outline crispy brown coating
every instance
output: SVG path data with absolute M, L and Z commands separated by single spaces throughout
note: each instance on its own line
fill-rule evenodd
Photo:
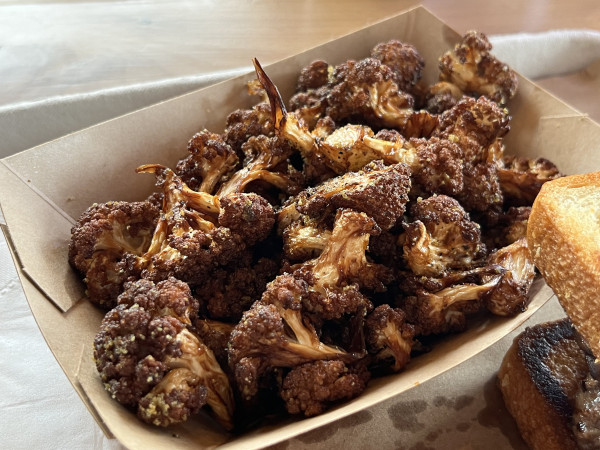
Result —
M 365 339 L 368 350 L 370 354 L 374 355 L 376 365 L 385 367 L 394 372 L 397 372 L 403 369 L 409 361 L 412 347 L 414 342 L 413 339 L 415 331 L 413 326 L 406 322 L 406 314 L 399 308 L 393 308 L 386 303 L 375 308 L 367 317 L 365 321 Z
M 437 277 L 446 275 L 450 270 L 463 270 L 475 267 L 485 254 L 485 247 L 481 241 L 481 232 L 478 224 L 470 220 L 469 215 L 455 199 L 444 195 L 438 195 L 415 203 L 410 210 L 412 221 L 405 225 L 406 237 L 404 245 L 404 255 L 409 266 L 415 274 L 420 275 Z
M 158 219 L 159 211 L 151 202 L 109 202 L 101 204 L 94 204 L 84 212 L 72 228 L 68 257 L 69 262 L 84 278 L 89 299 L 93 302 L 105 308 L 115 307 L 117 296 L 122 292 L 123 284 L 130 277 L 139 275 L 139 271 L 129 263 L 130 258 L 141 254 L 147 250 Z
M 412 94 L 415 89 L 415 86 L 420 79 L 425 65 L 425 61 L 414 46 L 397 40 L 390 40 L 390 41 L 379 43 L 371 50 L 371 56 L 379 60 L 384 64 L 392 69 L 394 74 L 394 79 L 399 89 Z
M 302 69 L 298 78 L 296 90 L 298 92 L 312 90 L 319 88 L 328 84 L 329 79 L 330 67 L 328 63 L 322 60 L 316 60 L 311 63 Z
M 199 312 L 199 305 L 197 300 L 192 297 L 189 287 L 187 284 L 173 278 L 169 278 L 156 284 L 150 280 L 142 279 L 128 283 L 123 293 L 119 296 L 118 303 L 132 309 L 135 305 L 154 315 L 167 315 L 175 318 L 186 325 L 190 325 Z
M 490 224 L 494 223 L 501 212 L 504 198 L 498 176 L 498 168 L 496 164 L 484 162 L 477 164 L 466 163 L 463 169 L 463 177 L 464 186 L 462 191 L 455 196 L 468 211 L 483 213 L 479 216 L 487 217 L 485 222 Z
M 342 361 L 336 360 L 330 361 L 317 361 L 304 364 L 291 370 L 284 378 L 280 394 L 286 405 L 287 411 L 291 414 L 303 414 L 307 417 L 320 414 L 332 404 L 341 400 L 349 400 L 363 392 L 371 375 L 361 364 L 353 367 L 348 367 Z
M 241 148 L 243 144 L 252 136 L 257 136 L 261 135 L 272 136 L 274 131 L 270 106 L 267 102 L 262 102 L 249 109 L 239 109 L 229 114 L 226 120 L 226 126 L 224 134 L 225 142 L 240 154 L 242 153 Z
M 298 211 L 309 216 L 323 220 L 334 215 L 336 210 L 340 208 L 346 208 L 365 213 L 374 219 L 379 227 L 384 230 L 391 228 L 402 215 L 408 200 L 408 192 L 410 188 L 410 170 L 403 162 L 390 166 L 385 166 L 380 162 L 372 162 L 357 172 L 352 172 L 331 179 L 313 188 L 309 188 L 298 195 L 296 201 Z
M 198 305 L 186 284 L 173 278 L 157 283 L 145 280 L 128 283 L 117 307 L 107 313 L 94 340 L 94 357 L 97 368 L 108 392 L 121 403 L 137 408 L 140 419 L 158 426 L 165 426 L 185 420 L 207 402 L 224 427 L 232 427 L 233 398 L 228 380 L 220 368 L 212 352 L 188 328 L 192 317 L 198 314 Z
M 234 170 L 238 162 L 238 157 L 230 145 L 226 143 L 221 135 L 204 130 L 192 136 L 188 144 L 188 150 L 191 154 L 178 162 L 175 171 L 181 178 L 191 189 L 204 192 L 213 193 L 216 187 L 223 177 Z
M 449 139 L 458 144 L 462 148 L 466 161 L 476 163 L 489 161 L 490 146 L 499 138 L 503 137 L 509 130 L 510 117 L 507 110 L 501 108 L 495 103 L 484 97 L 475 98 L 463 97 L 454 107 L 442 113 L 438 127 L 434 132 L 433 136 Z
M 544 183 L 562 176 L 555 164 L 544 158 L 531 159 L 524 157 L 511 156 L 503 157 L 504 166 L 498 170 L 498 176 L 500 184 L 506 204 L 514 206 L 531 206 Z
M 402 127 L 406 122 L 412 111 L 414 104 L 414 99 L 411 95 L 400 90 L 395 81 L 395 74 L 393 70 L 376 58 L 366 58 L 359 61 L 350 60 L 337 66 L 333 73 L 334 82 L 328 97 L 328 106 L 326 112 L 335 122 L 349 121 L 366 123 L 371 126 L 379 128 L 384 127 Z
M 414 152 L 416 161 L 411 167 L 412 171 L 411 178 L 411 197 L 436 194 L 455 195 L 461 192 L 464 188 L 463 173 L 464 160 L 462 150 L 459 145 L 447 139 L 434 137 L 428 139 L 422 138 L 412 138 L 407 143 L 403 143 L 404 139 L 400 133 L 395 130 L 384 129 L 378 132 L 375 137 L 389 142 L 400 143 Z
M 439 59 L 440 81 L 449 81 L 457 86 L 468 95 L 484 95 L 492 100 L 501 104 L 506 104 L 508 100 L 515 95 L 518 84 L 517 74 L 505 64 L 496 59 L 490 52 L 492 47 L 486 36 L 482 33 L 474 31 L 468 31 L 453 50 L 447 52 Z
M 232 268 L 226 267 L 215 270 L 195 287 L 195 296 L 200 302 L 202 310 L 208 318 L 213 319 L 232 321 L 238 321 L 241 317 L 243 312 L 248 309 L 254 302 L 260 298 L 265 290 L 267 283 L 275 277 L 279 270 L 279 263 L 273 259 L 261 258 L 255 262 L 251 261 L 251 264 Z
M 218 218 L 218 222 L 221 227 L 226 227 L 234 234 L 240 237 L 246 246 L 251 246 L 265 239 L 270 233 L 273 228 L 275 221 L 274 211 L 271 205 L 262 197 L 253 193 L 242 193 L 228 195 L 220 199 L 220 205 L 221 209 Z

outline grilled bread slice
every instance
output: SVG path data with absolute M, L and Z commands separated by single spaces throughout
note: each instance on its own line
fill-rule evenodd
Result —
M 528 244 L 535 264 L 557 296 L 560 303 L 587 346 L 597 358 L 600 354 L 600 295 L 598 291 L 600 287 L 600 172 L 568 176 L 544 183 L 533 205 L 528 224 L 527 234 Z
M 585 355 L 578 344 L 573 327 L 568 319 L 531 326 L 514 339 L 513 343 L 503 360 L 498 376 L 498 384 L 502 393 L 506 407 L 515 420 L 525 442 L 534 450 L 561 450 L 578 448 L 572 429 L 573 403 L 582 381 L 589 374 Z

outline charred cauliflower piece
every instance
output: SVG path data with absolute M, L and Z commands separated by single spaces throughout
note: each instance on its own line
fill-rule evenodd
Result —
M 487 265 L 498 265 L 505 269 L 496 287 L 486 295 L 485 300 L 488 310 L 497 315 L 506 316 L 514 315 L 525 310 L 529 302 L 529 291 L 535 276 L 535 268 L 527 244 L 526 237 L 522 237 L 513 243 L 494 252 L 488 257 Z
M 505 64 L 499 61 L 490 53 L 492 46 L 486 36 L 482 33 L 474 31 L 468 31 L 453 50 L 447 52 L 439 59 L 440 81 L 447 81 L 452 83 L 462 90 L 465 94 L 478 96 L 483 95 L 500 104 L 505 104 L 515 95 L 518 84 L 517 74 Z
M 455 196 L 467 210 L 481 212 L 491 211 L 500 212 L 504 200 L 497 171 L 503 164 L 503 151 L 502 138 L 509 130 L 510 117 L 506 110 L 501 109 L 493 102 L 483 97 L 476 99 L 464 97 L 461 101 L 441 115 L 438 127 L 433 133 L 434 137 L 444 138 L 456 143 L 463 150 L 464 166 L 463 172 L 464 190 Z
M 193 190 L 210 193 L 214 192 L 217 185 L 223 177 L 234 170 L 238 162 L 238 158 L 235 152 L 224 140 L 222 136 L 205 130 L 203 130 L 192 137 L 188 144 L 189 156 L 178 162 L 175 171 L 182 181 Z
M 318 223 L 318 221 L 312 220 L 304 214 L 300 219 L 293 222 L 283 230 L 283 251 L 284 257 L 291 261 L 304 261 L 318 257 L 326 246 L 331 236 L 331 230 L 323 224 Z
M 123 284 L 129 277 L 138 275 L 139 271 L 127 261 L 143 254 L 148 250 L 159 215 L 159 209 L 149 202 L 108 202 L 101 204 L 94 204 L 83 213 L 72 229 L 68 257 L 69 263 L 84 277 L 87 295 L 91 301 L 107 309 L 114 307 L 118 296 L 122 291 Z
M 231 333 L 228 345 L 229 364 L 233 373 L 241 398 L 246 402 L 252 402 L 259 394 L 262 381 L 275 367 L 294 367 L 307 362 L 325 359 L 339 359 L 349 362 L 356 360 L 358 356 L 350 354 L 341 349 L 323 344 L 320 340 L 312 324 L 303 318 L 299 303 L 284 295 L 279 295 L 275 303 L 255 302 L 251 308 L 243 314 L 242 318 Z
M 389 270 L 366 261 L 365 252 L 370 233 L 374 231 L 375 223 L 364 214 L 351 211 L 341 211 L 338 215 L 330 240 L 319 258 L 303 263 L 292 272 L 280 275 L 268 285 L 260 301 L 256 302 L 243 316 L 232 332 L 228 348 L 230 365 L 243 398 L 250 402 L 259 393 L 261 380 L 277 367 L 294 367 L 307 362 L 328 359 L 352 362 L 364 357 L 362 353 L 350 353 L 335 345 L 327 345 L 322 342 L 310 317 L 318 318 L 318 322 L 341 319 L 350 316 L 361 320 L 371 307 L 371 302 L 358 290 L 362 286 L 369 288 L 379 288 L 390 274 Z
M 456 200 L 448 196 L 438 195 L 416 203 L 411 209 L 412 222 L 405 224 L 406 239 L 404 245 L 404 255 L 408 265 L 416 275 L 435 277 L 446 276 L 451 270 L 465 270 L 476 267 L 485 255 L 486 248 L 481 241 L 481 232 L 478 224 L 470 220 L 469 215 Z
M 412 185 L 411 196 L 439 194 L 456 195 L 463 191 L 464 187 L 464 159 L 462 149 L 455 143 L 447 139 L 434 137 L 427 139 L 419 138 L 413 138 L 407 141 L 399 133 L 392 130 L 382 130 L 372 139 L 367 140 L 369 147 L 380 149 L 385 156 L 384 160 L 395 157 L 405 161 L 411 169 L 411 174 Z
M 191 191 L 172 170 L 159 165 L 145 165 L 136 170 L 142 173 L 152 173 L 157 176 L 158 184 L 164 190 L 163 210 L 148 250 L 136 260 L 136 265 L 141 268 L 142 277 L 157 281 L 172 276 L 193 284 L 201 283 L 206 275 L 216 268 L 227 264 L 236 258 L 239 252 L 266 238 L 270 233 L 275 221 L 273 209 L 265 199 L 255 194 L 233 194 L 219 198 L 206 193 Z
M 265 258 L 260 258 L 255 261 L 251 260 L 246 263 L 239 265 L 227 266 L 217 269 L 194 287 L 195 296 L 199 300 L 202 312 L 210 319 L 233 321 L 238 321 L 244 311 L 248 309 L 254 302 L 259 299 L 266 288 L 267 283 L 275 277 L 279 270 L 279 263 L 273 259 Z
M 277 88 L 268 77 L 257 61 L 255 61 L 257 76 L 265 88 L 271 104 L 276 133 L 283 138 L 287 140 L 299 150 L 306 165 L 319 172 L 325 172 L 320 167 L 325 166 L 336 174 L 343 174 L 348 171 L 360 169 L 371 161 L 382 159 L 390 164 L 415 160 L 411 154 L 405 155 L 400 146 L 396 146 L 391 153 L 387 148 L 382 150 L 379 145 L 368 145 L 374 133 L 368 126 L 350 124 L 332 131 L 326 126 L 327 133 L 322 133 L 317 129 L 312 131 L 295 115 L 287 112 Z M 428 120 L 423 121 L 419 113 L 414 121 L 410 121 L 411 128 L 422 128 Z M 432 130 L 438 124 L 437 119 L 428 127 Z M 407 124 L 411 116 L 407 116 L 403 123 Z
M 318 59 L 302 69 L 298 78 L 296 92 L 291 98 L 289 103 L 291 111 L 306 124 L 309 129 L 313 129 L 318 120 L 326 116 L 327 98 L 330 90 L 329 83 L 334 68 L 326 62 Z
M 374 221 L 365 214 L 349 210 L 338 210 L 332 234 L 325 248 L 318 258 L 303 263 L 292 274 L 295 279 L 299 280 L 298 285 L 302 288 L 297 291 L 306 311 L 317 314 L 324 319 L 340 318 L 345 314 L 355 314 L 363 308 L 370 309 L 370 301 L 359 292 L 361 288 L 382 293 L 393 278 L 391 271 L 384 266 L 370 262 L 366 256 L 370 236 L 379 232 Z
M 307 417 L 314 416 L 322 413 L 332 404 L 344 400 L 350 400 L 363 392 L 370 378 L 370 373 L 364 366 L 359 364 L 348 367 L 344 362 L 337 360 L 330 360 L 326 361 L 318 361 L 306 363 L 290 370 L 283 380 L 280 394 L 285 403 L 287 411 L 291 414 L 303 414 Z
M 375 308 L 367 317 L 365 323 L 365 339 L 369 353 L 374 356 L 374 365 L 386 368 L 394 372 L 398 372 L 402 370 L 410 360 L 410 356 L 413 344 L 414 332 L 414 328 L 411 324 L 407 323 L 405 313 L 399 308 L 393 308 L 386 303 Z
M 480 311 L 486 294 L 496 287 L 499 281 L 500 274 L 481 284 L 468 282 L 453 284 L 438 291 L 434 292 L 423 289 L 418 289 L 415 296 L 406 297 L 403 308 L 407 315 L 409 322 L 415 325 L 417 335 L 445 334 L 446 333 L 463 331 L 466 327 L 467 315 Z
M 260 181 L 276 188 L 286 194 L 295 194 L 302 189 L 304 182 L 300 172 L 293 168 L 289 162 L 289 157 L 296 151 L 285 141 L 275 137 L 262 136 L 251 136 L 241 147 L 245 155 L 243 167 L 234 173 L 219 189 L 218 195 L 223 196 L 235 193 L 245 192 L 249 184 L 256 181 Z
M 487 162 L 501 164 L 502 156 L 498 148 L 497 140 L 505 136 L 510 129 L 510 117 L 507 110 L 501 108 L 493 102 L 483 97 L 476 99 L 465 97 L 452 108 L 442 113 L 438 126 L 432 136 L 448 139 L 458 144 L 464 152 L 465 161 L 469 163 L 478 163 Z
M 409 94 L 400 90 L 395 81 L 397 75 L 392 69 L 375 58 L 366 58 L 359 61 L 350 60 L 337 66 L 334 70 L 333 77 L 334 81 L 328 96 L 328 106 L 326 112 L 334 121 L 360 121 L 376 127 L 391 127 L 401 129 L 406 123 L 413 111 L 414 98 Z
M 407 194 L 410 188 L 410 172 L 408 167 L 403 163 L 387 166 L 376 160 L 357 172 L 350 172 L 338 177 L 332 178 L 315 187 L 306 189 L 296 196 L 294 200 L 295 209 L 300 213 L 316 219 L 322 222 L 334 217 L 337 209 L 346 208 L 365 213 L 374 219 L 377 224 L 381 229 L 386 230 L 392 227 L 405 211 L 405 206 L 408 200 Z
M 94 340 L 94 357 L 98 371 L 107 391 L 120 403 L 136 409 L 138 415 L 143 421 L 158 426 L 167 426 L 185 421 L 205 404 L 209 405 L 219 424 L 231 430 L 234 405 L 233 394 L 227 377 L 221 369 L 210 349 L 204 345 L 191 328 L 191 320 L 198 312 L 198 306 L 186 284 L 172 278 L 156 284 L 146 279 L 128 283 L 118 301 L 119 305 L 107 313 Z
M 540 190 L 542 185 L 547 181 L 563 176 L 552 162 L 544 158 L 531 159 L 523 157 L 511 156 L 504 156 L 504 166 L 498 170 L 498 176 L 500 184 L 506 203 L 513 206 L 531 206 Z
M 379 43 L 371 50 L 371 56 L 377 59 L 392 70 L 394 75 L 394 81 L 400 90 L 414 95 L 416 86 L 421 77 L 425 65 L 425 61 L 414 46 L 397 40 L 390 40 L 390 41 Z
M 262 135 L 269 136 L 273 136 L 274 130 L 270 105 L 266 102 L 262 102 L 249 109 L 238 109 L 227 116 L 224 137 L 225 142 L 242 157 L 243 155 L 242 146 L 250 137 Z

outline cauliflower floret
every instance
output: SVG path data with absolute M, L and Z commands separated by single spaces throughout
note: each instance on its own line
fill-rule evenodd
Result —
M 251 136 L 257 136 L 262 135 L 269 136 L 273 136 L 274 132 L 274 125 L 272 120 L 271 107 L 268 102 L 262 102 L 249 109 L 239 109 L 229 114 L 226 120 L 226 126 L 224 134 L 224 139 L 227 144 L 238 153 L 238 156 L 243 157 L 242 146 Z
M 275 277 L 279 270 L 279 263 L 273 259 L 263 257 L 256 260 L 251 259 L 243 264 L 228 266 L 217 269 L 194 287 L 195 296 L 199 300 L 201 309 L 207 318 L 230 321 L 238 321 L 244 311 L 248 309 L 254 302 L 259 299 L 266 288 L 267 283 Z
M 284 296 L 282 291 L 279 297 L 270 299 L 276 303 L 255 302 L 251 308 L 243 314 L 242 318 L 231 333 L 228 346 L 229 363 L 242 399 L 247 402 L 254 400 L 260 392 L 261 381 L 276 367 L 294 367 L 307 362 L 324 359 L 339 359 L 350 362 L 359 359 L 359 356 L 348 353 L 340 348 L 323 344 L 319 339 L 313 325 L 303 318 L 299 303 Z
M 504 316 L 514 315 L 525 310 L 529 302 L 529 291 L 535 277 L 535 268 L 527 244 L 526 237 L 522 237 L 513 243 L 497 250 L 490 255 L 487 262 L 488 265 L 498 265 L 505 269 L 496 287 L 485 296 L 486 307 L 494 314 Z
M 405 206 L 408 200 L 407 194 L 410 188 L 410 172 L 408 167 L 403 163 L 387 166 L 376 160 L 357 172 L 350 172 L 338 177 L 332 178 L 315 187 L 306 189 L 295 197 L 294 202 L 296 211 L 323 222 L 330 222 L 339 208 L 346 208 L 365 213 L 374 219 L 377 224 L 381 229 L 386 230 L 392 227 L 405 211 Z
M 413 338 L 415 331 L 413 326 L 406 322 L 406 314 L 399 308 L 393 308 L 387 304 L 383 304 L 374 309 L 367 317 L 365 323 L 365 338 L 368 350 L 374 357 L 374 364 L 379 368 L 383 367 L 394 372 L 398 372 L 404 368 L 410 359 L 411 351 L 414 344 Z
M 279 138 L 262 136 L 252 136 L 241 146 L 245 156 L 243 167 L 232 175 L 220 188 L 217 195 L 221 197 L 230 194 L 244 192 L 248 189 L 250 183 L 258 181 L 271 185 L 287 194 L 295 194 L 300 191 L 304 183 L 301 173 L 290 164 L 289 159 L 295 151 L 287 142 Z
M 158 223 L 150 246 L 144 254 L 137 258 L 136 263 L 141 269 L 142 277 L 157 281 L 172 276 L 192 284 L 201 283 L 208 274 L 218 267 L 226 265 L 236 259 L 239 252 L 266 238 L 270 233 L 275 221 L 273 209 L 265 199 L 255 194 L 232 194 L 221 198 L 189 189 L 173 171 L 158 165 L 145 165 L 136 170 L 140 172 L 156 174 L 158 181 L 164 192 L 163 211 Z
M 490 53 L 492 46 L 486 36 L 482 33 L 474 31 L 468 31 L 453 50 L 447 52 L 439 59 L 440 81 L 447 81 L 452 83 L 468 95 L 483 95 L 500 104 L 505 104 L 515 95 L 518 85 L 518 79 L 516 73 L 505 64 L 499 61 Z
M 397 40 L 390 40 L 390 41 L 379 43 L 371 50 L 371 56 L 379 60 L 385 65 L 391 68 L 394 74 L 394 79 L 399 89 L 414 95 L 415 93 L 415 87 L 420 79 L 425 65 L 424 59 L 413 45 L 401 42 Z
M 222 136 L 205 130 L 203 130 L 192 137 L 188 144 L 189 156 L 178 162 L 175 172 L 187 186 L 194 190 L 209 193 L 213 193 L 220 180 L 234 170 L 238 162 L 238 158 L 234 150 L 224 141 Z
M 406 239 L 404 245 L 404 255 L 408 265 L 416 275 L 435 277 L 443 276 L 454 270 L 464 270 L 476 267 L 485 255 L 486 249 L 481 240 L 480 225 L 470 220 L 469 215 L 455 199 L 447 196 L 439 195 L 417 202 L 411 209 L 412 222 L 405 224 Z
M 511 156 L 504 156 L 503 167 L 498 170 L 498 175 L 500 186 L 507 204 L 514 206 L 531 206 L 540 190 L 542 185 L 546 182 L 563 176 L 552 162 L 544 158 L 528 159 L 530 158 Z
M 366 58 L 359 61 L 347 61 L 337 66 L 334 70 L 333 78 L 335 80 L 328 97 L 327 115 L 337 121 L 358 119 L 374 127 L 385 127 L 402 128 L 413 111 L 414 99 L 411 95 L 400 90 L 395 81 L 396 74 L 392 69 L 375 58 Z
M 339 401 L 352 399 L 363 392 L 370 378 L 370 374 L 363 365 L 348 366 L 339 360 L 330 360 L 328 361 L 318 361 L 306 363 L 290 370 L 283 380 L 280 394 L 285 403 L 287 411 L 291 414 L 303 414 L 308 417 L 320 414 L 331 404 Z
M 198 306 L 186 284 L 172 277 L 156 284 L 148 280 L 140 280 L 127 284 L 117 306 L 106 314 L 94 342 L 94 357 L 97 368 L 108 392 L 120 403 L 137 409 L 139 417 L 146 422 L 159 426 L 166 426 L 185 421 L 203 405 L 208 404 L 216 418 L 225 428 L 231 429 L 234 405 L 233 394 L 227 377 L 221 369 L 212 352 L 193 332 L 190 319 L 198 314 Z
M 150 202 L 109 202 L 101 204 L 94 204 L 83 213 L 72 229 L 68 257 L 69 262 L 84 278 L 89 299 L 102 307 L 109 309 L 116 305 L 116 299 L 121 292 L 123 284 L 128 278 L 139 275 L 139 271 L 129 263 L 129 259 L 143 254 L 148 250 L 159 215 L 159 209 Z

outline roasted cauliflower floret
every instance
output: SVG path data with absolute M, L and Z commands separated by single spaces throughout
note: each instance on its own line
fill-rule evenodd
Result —
M 328 96 L 328 106 L 326 112 L 334 121 L 361 121 L 375 127 L 385 127 L 402 128 L 413 111 L 414 99 L 411 95 L 399 89 L 395 81 L 396 73 L 389 67 L 376 58 L 366 58 L 358 61 L 349 60 L 335 67 L 333 75 L 334 81 Z
M 486 251 L 485 247 L 481 240 L 480 226 L 471 220 L 468 214 L 455 199 L 447 196 L 439 195 L 415 203 L 411 209 L 412 222 L 405 224 L 406 239 L 404 245 L 404 255 L 408 265 L 416 275 L 435 277 L 441 277 L 453 270 L 464 270 L 472 268 L 481 263 Z
M 499 275 L 486 282 L 482 284 L 472 283 L 466 283 L 454 284 L 436 292 L 431 292 L 424 289 L 418 289 L 415 296 L 407 297 L 404 301 L 404 308 L 409 322 L 415 325 L 417 335 L 440 334 L 463 331 L 466 327 L 467 315 L 480 311 L 483 306 L 484 296 L 496 286 L 499 280 Z
M 273 259 L 265 258 L 261 258 L 238 265 L 232 265 L 217 269 L 194 287 L 195 297 L 200 301 L 201 310 L 208 318 L 213 319 L 231 321 L 238 321 L 244 311 L 248 309 L 254 302 L 259 299 L 266 288 L 267 283 L 275 277 L 279 270 L 279 263 Z
M 370 378 L 370 373 L 361 363 L 350 367 L 340 360 L 329 360 L 327 361 L 316 361 L 303 364 L 290 370 L 284 378 L 280 392 L 281 397 L 285 403 L 287 411 L 291 414 L 303 414 L 308 417 L 320 414 L 326 410 L 330 405 L 340 401 L 352 399 L 363 392 Z
M 555 164 L 544 158 L 531 159 L 523 157 L 511 156 L 504 156 L 503 167 L 498 170 L 498 175 L 500 186 L 507 204 L 514 206 L 531 206 L 544 183 L 562 176 Z
M 270 233 L 275 221 L 273 209 L 265 199 L 255 194 L 231 194 L 220 198 L 206 193 L 193 191 L 187 187 L 175 173 L 169 169 L 158 165 L 148 165 L 138 168 L 138 172 L 153 173 L 157 176 L 158 184 L 164 190 L 163 210 L 148 250 L 136 260 L 136 265 L 141 268 L 142 277 L 157 281 L 172 276 L 193 284 L 201 283 L 208 274 L 216 268 L 228 264 L 236 258 L 239 252 L 266 238 Z
M 483 95 L 500 104 L 505 104 L 515 95 L 518 85 L 518 79 L 516 73 L 505 64 L 501 62 L 490 53 L 492 46 L 486 36 L 482 33 L 474 31 L 468 31 L 454 49 L 445 53 L 439 60 L 440 81 L 447 81 L 452 83 L 462 90 L 466 95 Z
M 340 208 L 346 208 L 365 213 L 374 219 L 378 226 L 384 230 L 390 229 L 404 213 L 410 187 L 410 172 L 408 167 L 402 163 L 386 166 L 380 162 L 376 161 L 369 164 L 359 171 L 351 172 L 328 180 L 315 187 L 306 189 L 296 196 L 294 200 L 295 209 L 299 212 L 322 222 L 335 217 L 336 211 Z
M 259 393 L 262 379 L 268 376 L 273 369 L 279 367 L 294 367 L 307 362 L 325 359 L 339 359 L 350 362 L 360 358 L 341 349 L 323 344 L 320 340 L 312 324 L 303 318 L 299 303 L 281 294 L 276 303 L 266 303 L 258 301 L 246 312 L 231 333 L 228 346 L 229 363 L 242 399 L 250 403 Z
M 84 277 L 87 295 L 91 301 L 107 309 L 114 307 L 118 296 L 121 292 L 123 284 L 129 277 L 138 275 L 139 271 L 129 264 L 129 260 L 143 254 L 148 250 L 159 215 L 159 210 L 151 202 L 109 202 L 101 204 L 94 204 L 84 212 L 72 228 L 68 257 L 69 263 Z
M 261 136 L 251 136 L 241 147 L 245 155 L 244 166 L 234 173 L 219 189 L 218 195 L 222 197 L 228 194 L 246 192 L 250 183 L 258 181 L 268 184 L 289 195 L 298 193 L 303 186 L 304 182 L 302 175 L 289 163 L 289 157 L 296 151 L 285 141 L 275 137 Z
M 331 230 L 324 225 L 303 215 L 301 219 L 295 221 L 285 228 L 283 234 L 283 245 L 284 257 L 292 261 L 304 261 L 318 257 L 326 246 L 331 236 Z
M 433 137 L 428 139 L 420 138 L 413 138 L 407 141 L 398 133 L 392 130 L 382 130 L 375 136 L 377 140 L 369 140 L 369 146 L 379 148 L 390 157 L 396 152 L 405 154 L 400 157 L 405 160 L 411 169 L 411 178 L 412 184 L 411 197 L 436 194 L 457 195 L 464 189 L 464 161 L 462 149 L 455 143 L 447 139 Z
M 510 117 L 507 110 L 501 108 L 493 102 L 483 96 L 476 99 L 464 96 L 455 106 L 441 114 L 440 121 L 432 136 L 448 139 L 458 144 L 463 151 L 466 162 L 475 164 L 483 162 L 501 163 L 502 155 L 499 151 L 497 140 L 506 135 L 510 128 Z
M 333 70 L 333 68 L 326 62 L 322 60 L 316 60 L 311 63 L 302 69 L 299 75 L 297 82 L 296 91 L 299 92 L 313 90 L 325 86 L 329 83 Z
M 411 351 L 415 340 L 413 340 L 415 331 L 412 325 L 406 322 L 406 314 L 399 308 L 393 308 L 386 303 L 375 308 L 367 317 L 365 323 L 365 338 L 369 354 L 373 355 L 374 361 L 371 366 L 375 365 L 376 367 L 398 372 L 404 368 L 410 359 Z
M 505 269 L 497 285 L 485 297 L 486 306 L 493 314 L 504 316 L 514 315 L 525 310 L 529 302 L 529 291 L 535 277 L 535 268 L 527 244 L 526 237 L 522 237 L 513 243 L 497 250 L 490 255 L 487 262 L 488 265 L 497 265 Z
M 106 390 L 120 403 L 136 409 L 139 417 L 146 422 L 159 426 L 166 426 L 185 421 L 205 404 L 209 405 L 216 419 L 227 429 L 231 429 L 234 405 L 233 394 L 227 377 L 221 369 L 212 352 L 196 335 L 191 327 L 191 320 L 198 312 L 198 306 L 186 283 L 170 278 L 156 284 L 148 280 L 140 280 L 128 283 L 115 308 L 107 313 L 94 340 L 94 358 Z
M 301 299 L 305 310 L 316 314 L 325 319 L 339 318 L 346 314 L 355 314 L 363 309 L 370 309 L 370 301 L 360 292 L 360 288 L 372 291 L 382 292 L 393 279 L 391 271 L 384 266 L 370 262 L 366 255 L 370 236 L 379 232 L 374 221 L 365 214 L 349 210 L 339 210 L 331 236 L 319 257 L 301 264 L 291 275 L 299 281 L 297 285 L 302 289 L 297 289 L 295 295 Z
M 371 56 L 379 60 L 385 65 L 391 68 L 394 74 L 394 81 L 400 90 L 414 95 L 415 87 L 420 79 L 425 65 L 425 61 L 414 46 L 397 40 L 390 40 L 390 41 L 379 43 L 371 50 Z
M 229 114 L 226 120 L 226 126 L 224 134 L 224 141 L 228 144 L 237 152 L 239 156 L 243 156 L 242 146 L 250 137 L 259 135 L 272 136 L 274 132 L 274 125 L 272 120 L 271 107 L 268 102 L 262 102 L 249 109 L 239 109 Z
M 223 177 L 234 171 L 238 162 L 238 157 L 233 149 L 224 141 L 223 136 L 204 130 L 193 136 L 188 145 L 189 156 L 179 161 L 175 170 L 177 174 L 187 186 L 194 190 L 209 193 L 214 193 L 216 187 Z

